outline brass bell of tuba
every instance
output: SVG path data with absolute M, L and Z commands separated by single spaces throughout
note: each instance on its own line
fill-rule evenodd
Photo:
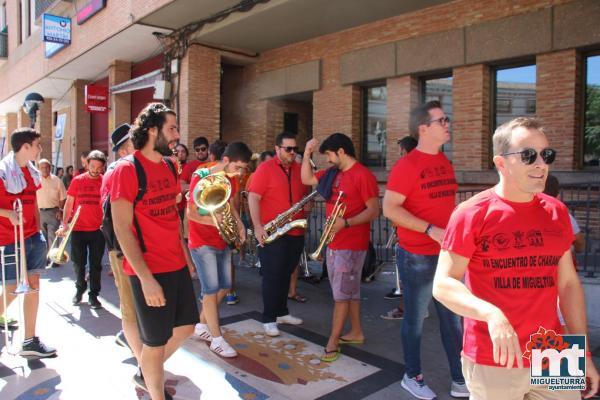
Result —
M 222 238 L 231 249 L 240 248 L 241 244 L 237 229 L 237 223 L 231 212 L 229 201 L 232 189 L 231 184 L 224 173 L 217 173 L 208 175 L 202 178 L 195 187 L 192 195 L 193 200 L 197 207 L 209 213 Z M 221 218 L 220 222 L 217 217 L 218 213 Z
M 56 241 L 57 243 L 58 236 L 55 237 L 49 250 L 48 249 L 47 259 L 53 263 L 61 265 L 69 262 L 70 257 L 66 250 L 66 246 L 73 229 L 78 219 L 81 209 L 81 205 L 79 205 L 71 221 L 68 226 L 66 233 L 58 247 L 55 247 Z

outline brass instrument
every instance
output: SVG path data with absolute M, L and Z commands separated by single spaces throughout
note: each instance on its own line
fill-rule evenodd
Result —
M 294 215 L 301 211 L 305 204 L 312 200 L 318 193 L 317 191 L 313 191 L 295 204 L 290 208 L 273 219 L 264 225 L 265 234 L 264 243 L 269 244 L 284 235 L 292 229 L 299 228 L 305 229 L 307 226 L 307 219 L 301 219 L 293 220 Z
M 56 235 L 48 251 L 47 258 L 51 263 L 60 264 L 58 265 L 69 263 L 70 257 L 66 250 L 66 246 L 73 229 L 78 219 L 81 209 L 81 205 L 79 205 L 71 221 L 68 226 L 67 230 L 59 246 L 55 248 L 56 243 L 59 235 Z
M 7 296 L 6 267 L 10 264 L 14 265 L 16 269 L 16 277 L 17 285 L 12 294 L 17 296 L 30 294 L 38 291 L 38 289 L 34 289 L 30 286 L 27 273 L 26 252 L 24 234 L 24 229 L 23 208 L 21 200 L 17 199 L 13 204 L 13 208 L 18 217 L 18 223 L 14 228 L 14 253 L 11 255 L 5 255 L 5 246 L 0 246 L 0 258 L 2 269 L 2 287 L 3 307 L 5 315 L 4 320 L 5 345 L 9 354 L 14 355 L 18 354 L 18 351 L 11 351 L 9 348 L 9 336 L 8 338 L 9 326 L 7 312 Z M 25 335 L 25 327 L 24 308 L 19 298 L 19 329 L 22 333 L 23 339 Z M 8 263 L 7 259 L 12 256 L 13 262 Z M 21 344 L 23 340 L 17 340 Z
M 172 149 L 172 154 L 173 160 L 176 165 L 177 171 L 177 175 L 181 175 L 182 171 L 182 166 L 181 162 L 178 157 L 176 146 Z
M 208 212 L 223 239 L 231 249 L 237 249 L 241 247 L 241 240 L 238 235 L 237 222 L 231 212 L 229 201 L 232 189 L 231 184 L 223 172 L 205 176 L 196 185 L 192 194 L 194 202 L 200 209 Z M 216 215 L 218 213 L 221 217 L 221 221 L 219 222 Z
M 332 229 L 334 224 L 338 217 L 343 217 L 345 213 L 346 209 L 346 204 L 342 203 L 341 200 L 343 193 L 344 192 L 340 191 L 335 203 L 330 217 L 326 220 L 320 242 L 316 250 L 308 256 L 313 260 L 318 261 L 322 260 L 321 253 L 324 247 L 330 243 L 334 240 L 335 233 L 332 233 Z

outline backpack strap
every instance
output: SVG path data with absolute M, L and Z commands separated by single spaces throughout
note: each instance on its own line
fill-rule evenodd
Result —
M 175 166 L 174 162 L 171 157 L 167 156 L 164 156 L 163 159 L 166 163 L 170 169 L 174 176 L 176 183 L 178 178 L 177 170 Z
M 138 182 L 138 191 L 133 203 L 133 223 L 135 228 L 142 253 L 146 253 L 147 249 L 144 242 L 143 237 L 139 223 L 135 215 L 135 207 L 138 202 L 142 199 L 146 192 L 147 188 L 147 181 L 145 171 L 140 161 L 133 155 L 130 155 L 123 158 L 126 160 L 133 163 L 135 168 Z

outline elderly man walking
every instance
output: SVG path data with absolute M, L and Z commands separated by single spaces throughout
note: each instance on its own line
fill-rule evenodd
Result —
M 48 246 L 50 246 L 54 240 L 55 234 L 59 227 L 62 219 L 62 209 L 66 200 L 66 190 L 63 181 L 55 175 L 51 173 L 51 163 L 46 159 L 42 159 L 38 162 L 38 166 L 41 173 L 41 187 L 36 193 L 38 206 L 40 214 L 40 225 L 42 232 L 46 239 Z M 55 263 L 53 266 L 57 266 Z

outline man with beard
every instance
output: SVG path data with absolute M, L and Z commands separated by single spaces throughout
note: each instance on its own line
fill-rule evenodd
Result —
M 135 149 L 133 162 L 120 162 L 112 174 L 110 196 L 113 223 L 116 235 L 124 255 L 123 270 L 129 277 L 132 289 L 142 347 L 140 359 L 143 376 L 134 377 L 138 386 L 147 389 L 153 400 L 162 400 L 171 396 L 164 390 L 164 361 L 170 357 L 187 337 L 191 335 L 198 320 L 198 312 L 191 278 L 184 251 L 185 244 L 181 235 L 176 199 L 181 190 L 180 184 L 168 159 L 179 138 L 175 112 L 160 103 L 151 103 L 140 112 L 130 132 L 131 139 Z M 142 168 L 146 177 L 146 191 L 139 196 L 138 168 Z
M 370 170 L 356 160 L 354 147 L 351 138 L 341 133 L 334 133 L 325 140 L 319 148 L 319 152 L 326 155 L 328 163 L 334 165 L 328 170 L 324 170 L 314 173 L 310 161 L 311 154 L 317 148 L 318 140 L 313 138 L 306 145 L 302 166 L 302 183 L 306 185 L 317 185 L 322 179 L 324 184 L 332 183 L 328 189 L 329 196 L 326 200 L 326 216 L 330 218 L 338 198 L 346 207 L 345 213 L 334 221 L 331 232 L 334 236 L 333 241 L 328 245 L 326 257 L 328 274 L 335 303 L 333 312 L 332 331 L 321 360 L 327 362 L 335 361 L 339 356 L 339 344 L 361 344 L 365 341 L 360 320 L 360 290 L 362 270 L 370 241 L 370 222 L 379 216 L 378 188 L 376 178 Z M 341 335 L 348 316 L 351 324 L 351 329 L 345 336 Z M 319 186 L 319 191 L 322 195 L 324 191 Z
M 262 271 L 263 323 L 265 334 L 277 337 L 280 333 L 276 324 L 288 324 L 297 325 L 302 324 L 302 320 L 289 314 L 287 306 L 287 296 L 289 289 L 291 275 L 298 264 L 304 245 L 304 229 L 292 229 L 287 234 L 268 244 L 264 244 L 265 232 L 264 225 L 302 199 L 307 193 L 307 188 L 301 181 L 301 166 L 294 161 L 298 150 L 294 133 L 284 132 L 277 135 L 275 149 L 276 157 L 261 164 L 254 174 L 249 189 L 249 195 L 248 199 L 250 212 L 254 227 L 254 233 L 260 245 L 258 250 Z M 305 211 L 300 211 L 294 218 L 303 218 Z
M 65 205 L 62 225 L 56 233 L 60 236 L 64 236 L 70 220 L 74 215 L 77 209 L 81 206 L 81 211 L 73 229 L 71 243 L 73 264 L 76 276 L 76 293 L 72 301 L 74 305 L 78 305 L 81 301 L 83 294 L 87 289 L 87 283 L 85 279 L 86 264 L 89 259 L 89 291 L 88 298 L 90 306 L 96 310 L 102 307 L 98 299 L 101 287 L 102 258 L 104 253 L 105 240 L 100 228 L 102 221 L 102 209 L 100 198 L 102 175 L 106 161 L 106 157 L 101 151 L 93 150 L 88 155 L 86 160 L 88 169 L 82 174 L 76 176 L 69 187 Z

